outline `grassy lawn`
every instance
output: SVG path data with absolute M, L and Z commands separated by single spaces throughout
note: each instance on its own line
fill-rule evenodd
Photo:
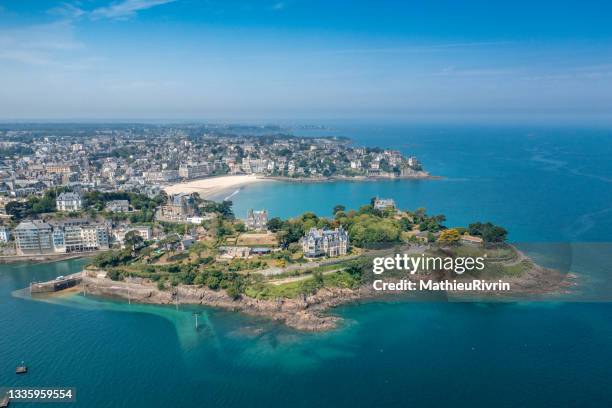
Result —
M 245 289 L 245 295 L 253 298 L 269 300 L 279 298 L 296 298 L 304 294 L 308 295 L 316 293 L 317 290 L 321 288 L 314 277 L 303 280 L 276 285 L 263 283 L 255 284 L 250 286 Z M 323 275 L 323 287 L 354 288 L 358 287 L 359 281 L 347 272 L 342 271 L 334 273 L 331 273 Z
M 278 246 L 278 242 L 275 234 L 271 233 L 244 233 L 237 238 L 236 245 L 243 246 L 253 246 L 270 247 L 274 247 Z
M 308 281 L 315 281 L 312 279 L 304 281 L 292 282 L 281 285 L 268 285 L 264 284 L 260 286 L 256 285 L 249 286 L 245 290 L 245 295 L 253 298 L 266 300 L 278 298 L 295 298 L 304 293 L 304 289 L 307 288 Z
M 514 265 L 507 266 L 503 266 L 505 276 L 521 276 L 527 271 L 533 268 L 533 263 L 528 260 L 524 260 Z
M 501 260 L 506 261 L 510 261 L 516 258 L 516 254 L 514 250 L 510 247 L 490 248 L 484 248 L 476 246 L 466 245 L 461 245 L 456 247 L 452 248 L 452 252 L 458 257 L 478 257 L 483 256 L 486 254 L 489 259 Z
M 344 271 L 339 271 L 339 272 L 323 275 L 325 287 L 353 288 L 354 289 L 358 287 L 360 283 L 358 279 L 348 273 Z

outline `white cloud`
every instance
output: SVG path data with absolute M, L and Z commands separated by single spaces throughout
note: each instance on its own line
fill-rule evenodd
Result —
M 86 46 L 75 37 L 75 25 L 81 19 L 87 17 L 94 19 L 126 19 L 134 15 L 139 11 L 174 2 L 179 0 L 124 0 L 119 2 L 111 3 L 107 6 L 89 10 L 84 9 L 81 2 L 65 2 L 47 12 L 53 15 L 60 16 L 59 20 L 48 24 L 34 25 L 11 29 L 0 28 L 0 61 L 17 63 L 35 66 L 53 66 L 61 69 L 76 70 L 85 69 L 94 65 L 100 58 L 79 54 Z
M 55 65 L 64 66 L 65 61 L 74 59 L 75 52 L 84 49 L 84 45 L 75 39 L 72 24 L 68 21 L 62 21 L 49 24 L 30 26 L 17 29 L 10 29 L 0 30 L 0 60 L 9 61 L 33 65 Z
M 124 1 L 114 3 L 108 6 L 95 9 L 90 13 L 91 18 L 96 19 L 100 19 L 104 18 L 111 19 L 126 19 L 134 16 L 139 11 L 149 9 L 157 6 L 175 2 L 176 0 L 122 0 Z
M 272 10 L 282 10 L 286 7 L 286 3 L 282 1 L 276 3 L 272 6 Z
M 48 13 L 58 15 L 64 18 L 71 19 L 77 19 L 88 13 L 86 11 L 79 7 L 69 3 L 62 3 L 60 6 L 50 9 Z

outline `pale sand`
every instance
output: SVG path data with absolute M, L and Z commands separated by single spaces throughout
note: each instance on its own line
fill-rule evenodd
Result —
M 246 185 L 270 180 L 259 178 L 255 175 L 230 175 L 201 179 L 167 186 L 163 188 L 168 194 L 187 193 L 198 192 L 201 198 L 209 198 L 227 191 L 231 193 L 231 189 Z

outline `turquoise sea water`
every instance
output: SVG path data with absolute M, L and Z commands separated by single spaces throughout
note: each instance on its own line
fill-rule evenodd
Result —
M 18 290 L 34 279 L 46 279 L 80 270 L 84 260 L 40 265 L 0 266 L 0 386 L 76 386 L 78 407 L 178 407 L 201 406 L 227 407 L 324 406 L 438 406 L 444 404 L 469 407 L 566 406 L 611 406 L 612 354 L 612 306 L 609 301 L 612 247 L 609 243 L 612 229 L 612 135 L 610 131 L 587 129 L 518 128 L 366 127 L 334 130 L 363 144 L 389 146 L 415 153 L 432 173 L 446 177 L 439 181 L 313 184 L 268 183 L 247 187 L 234 196 L 238 216 L 251 207 L 267 207 L 273 215 L 290 216 L 306 210 L 327 213 L 338 203 L 356 207 L 374 195 L 393 197 L 402 208 L 424 207 L 447 215 L 449 225 L 463 224 L 475 219 L 490 220 L 510 228 L 512 238 L 541 262 L 578 273 L 580 285 L 573 296 L 542 302 L 499 304 L 430 302 L 368 303 L 343 307 L 333 311 L 345 318 L 345 324 L 336 331 L 319 334 L 299 333 L 269 321 L 206 308 L 196 332 L 191 309 L 134 305 L 79 296 L 35 302 Z M 13 374 L 16 363 L 26 360 L 31 372 L 22 378 Z
M 582 129 L 471 127 L 446 127 L 365 126 L 356 128 L 344 127 L 317 131 L 316 135 L 338 135 L 351 136 L 355 145 L 387 147 L 417 156 L 431 174 L 445 177 L 441 180 L 362 182 L 344 182 L 313 184 L 281 183 L 265 183 L 249 186 L 233 196 L 237 216 L 244 218 L 249 207 L 267 208 L 272 216 L 294 216 L 306 211 L 330 215 L 334 205 L 341 204 L 354 208 L 369 202 L 372 196 L 392 197 L 401 208 L 426 207 L 430 213 L 445 213 L 449 225 L 463 225 L 474 220 L 488 220 L 508 226 L 513 241 L 609 241 L 612 229 L 612 131 L 601 129 Z M 316 132 L 303 132 L 309 136 Z

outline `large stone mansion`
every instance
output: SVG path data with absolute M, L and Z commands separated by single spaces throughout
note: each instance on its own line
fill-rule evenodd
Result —
M 335 257 L 347 254 L 349 245 L 349 238 L 347 233 L 342 227 L 331 230 L 327 230 L 312 228 L 309 231 L 302 239 L 302 244 L 304 256 L 310 258 L 318 257 L 322 256 Z

